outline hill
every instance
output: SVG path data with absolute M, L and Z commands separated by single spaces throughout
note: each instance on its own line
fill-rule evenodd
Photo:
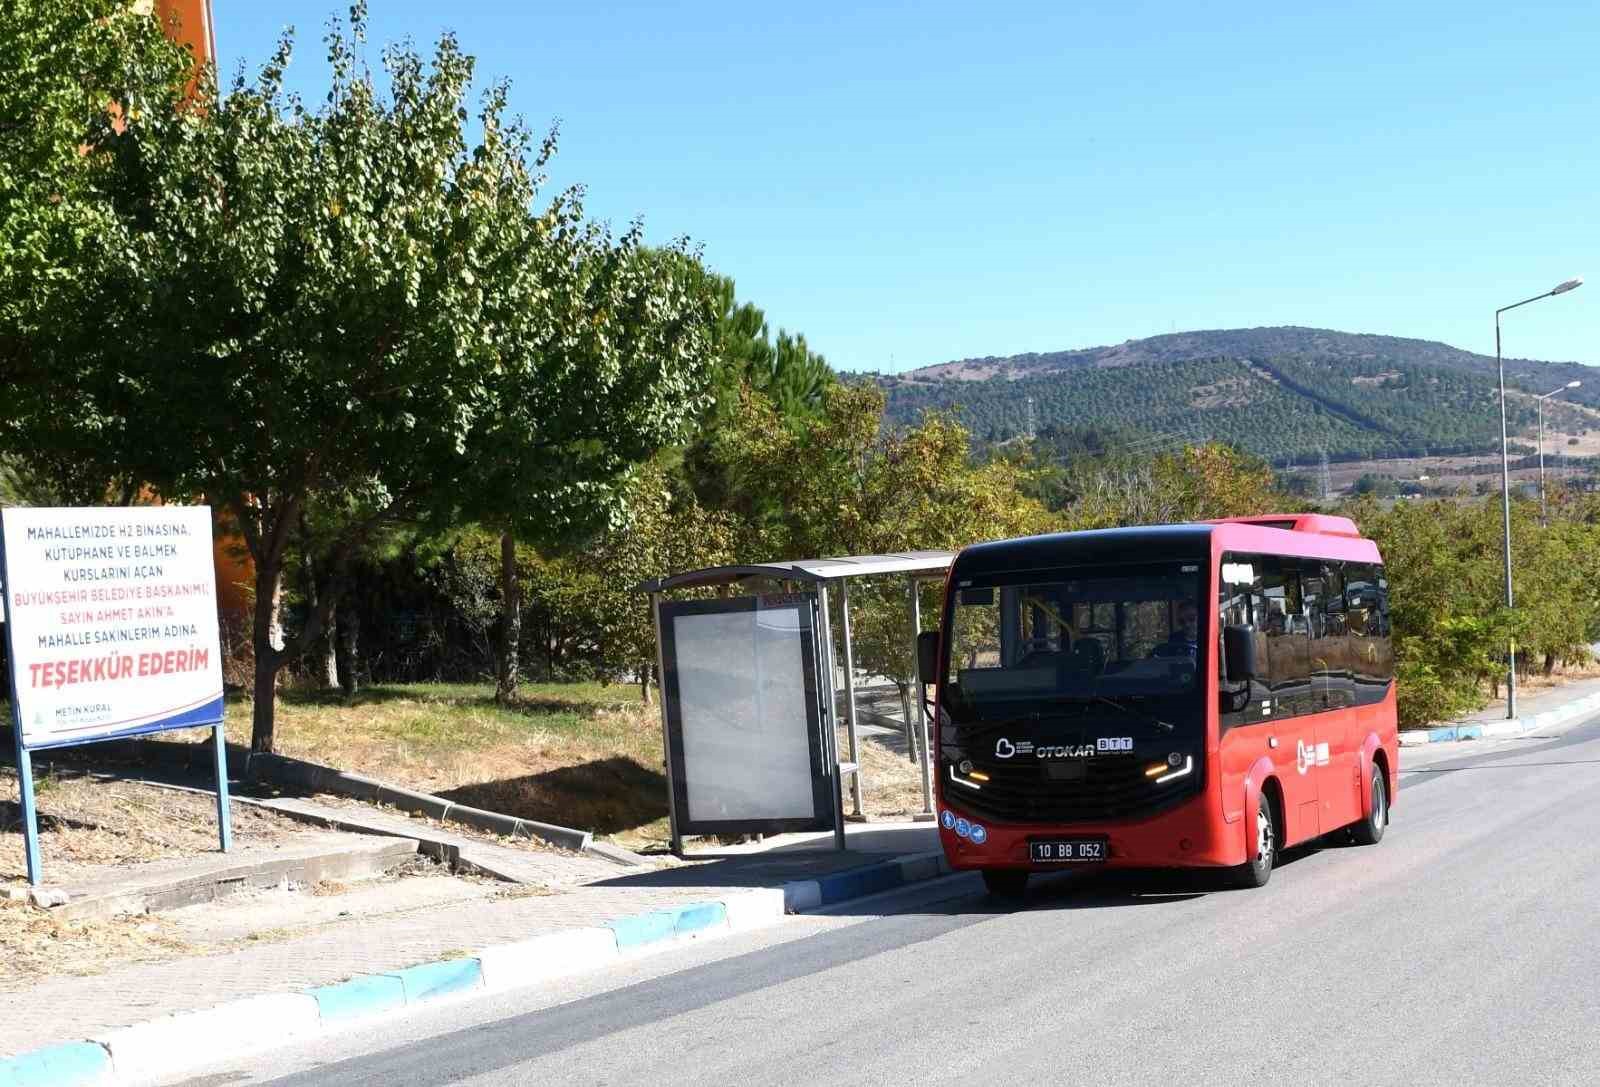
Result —
M 889 418 L 909 423 L 927 409 L 956 410 L 980 442 L 1001 442 L 1027 430 L 1030 398 L 1037 433 L 1066 445 L 1153 436 L 1227 440 L 1274 460 L 1307 460 L 1325 451 L 1332 460 L 1497 451 L 1499 431 L 1494 359 L 1431 341 L 1295 327 L 1180 332 L 1099 348 L 954 361 L 878 379 L 887 392 Z M 1537 421 L 1531 392 L 1543 393 L 1575 378 L 1585 384 L 1567 395 L 1574 404 L 1600 408 L 1600 370 L 1585 365 L 1517 359 L 1506 363 L 1513 433 L 1531 435 Z M 1600 429 L 1600 411 L 1547 403 L 1546 424 L 1553 431 L 1576 434 Z

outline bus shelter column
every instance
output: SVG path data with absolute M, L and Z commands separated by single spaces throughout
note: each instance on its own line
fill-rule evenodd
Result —
M 676 807 L 676 794 L 667 711 L 663 646 L 661 624 L 661 593 L 652 591 L 650 598 L 656 638 L 657 692 L 662 724 L 662 729 L 669 809 L 669 849 L 673 855 L 683 856 L 683 843 Z M 648 675 L 642 687 L 648 689 Z
M 830 795 L 833 807 L 835 846 L 841 851 L 846 849 L 846 840 L 842 793 L 842 775 L 839 769 L 836 728 L 836 696 L 834 679 L 835 663 L 828 587 L 819 581 L 817 589 L 821 626 L 821 663 L 822 681 L 819 701 L 822 706 L 823 747 L 825 764 L 833 779 L 830 789 Z
M 932 813 L 931 762 L 929 724 L 926 714 L 926 689 L 917 668 L 919 655 L 918 640 L 922 630 L 920 600 L 920 581 L 914 574 L 909 580 L 910 610 L 912 635 L 911 656 L 915 694 L 908 716 L 908 731 L 912 740 L 911 750 L 920 767 L 923 801 L 923 813 Z
M 842 579 L 840 604 L 844 654 L 844 677 L 846 700 L 846 715 L 849 758 L 854 767 L 852 778 L 852 801 L 853 815 L 860 817 L 863 813 L 863 774 L 859 758 L 852 633 L 851 629 L 848 579 Z

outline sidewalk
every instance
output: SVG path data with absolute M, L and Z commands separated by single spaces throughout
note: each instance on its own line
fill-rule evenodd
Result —
M 166 1016 L 272 994 L 300 994 L 367 974 L 367 981 L 390 980 L 413 966 L 462 959 L 487 972 L 492 950 L 554 936 L 543 955 L 520 959 L 531 966 L 524 984 L 552 975 L 542 960 L 563 955 L 598 932 L 612 958 L 657 941 L 777 921 L 784 914 L 938 875 L 943 871 L 935 826 L 927 824 L 855 824 L 846 829 L 852 848 L 842 853 L 831 849 L 831 836 L 782 836 L 761 844 L 691 856 L 689 864 L 597 879 L 566 886 L 552 893 L 456 904 L 436 904 L 395 914 L 336 922 L 296 936 L 227 953 L 159 963 L 120 966 L 90 977 L 50 977 L 0 995 L 8 1012 L 0 1021 L 0 1082 L 9 1082 L 5 1057 L 68 1042 L 93 1038 L 111 1053 L 118 1081 L 129 1077 L 107 1037 L 112 1031 Z M 502 959 L 495 987 L 518 983 Z M 316 995 L 324 1023 L 330 1018 L 329 989 Z M 604 954 L 589 962 L 565 962 L 566 972 L 602 964 Z
M 1408 746 L 1419 744 L 1517 736 L 1574 723 L 1600 711 L 1600 677 L 1579 680 L 1527 694 L 1518 693 L 1518 717 L 1507 719 L 1505 700 L 1498 700 L 1478 711 L 1465 715 L 1455 722 L 1433 728 L 1404 730 L 1401 734 L 1401 744 Z

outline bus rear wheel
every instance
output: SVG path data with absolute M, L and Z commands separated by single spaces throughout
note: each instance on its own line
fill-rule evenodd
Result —
M 1234 881 L 1237 886 L 1249 889 L 1262 887 L 1269 881 L 1276 858 L 1278 837 L 1273 817 L 1273 806 L 1264 791 L 1258 799 L 1258 809 L 1256 819 L 1257 829 L 1256 840 L 1249 860 L 1234 870 Z
M 1030 873 L 1024 870 L 1008 869 L 984 869 L 981 874 L 987 890 L 994 897 L 1015 901 L 1023 898 Z
M 1368 816 L 1354 825 L 1351 829 L 1352 837 L 1358 845 L 1375 845 L 1382 839 L 1388 820 L 1388 802 L 1386 776 L 1381 766 L 1374 764 L 1372 774 L 1370 809 Z

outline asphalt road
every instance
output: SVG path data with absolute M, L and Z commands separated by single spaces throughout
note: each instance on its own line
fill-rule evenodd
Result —
M 1036 881 L 1022 910 L 997 909 L 972 875 L 951 877 L 749 934 L 662 953 L 564 986 L 479 999 L 208 1070 L 189 1084 L 375 1085 L 530 1084 L 1007 1083 L 1600 1083 L 1600 722 L 1599 717 L 1559 738 L 1409 749 L 1393 824 L 1378 847 L 1329 846 L 1293 852 L 1260 891 L 1221 891 L 1209 880 L 1163 874 L 1066 876 Z

